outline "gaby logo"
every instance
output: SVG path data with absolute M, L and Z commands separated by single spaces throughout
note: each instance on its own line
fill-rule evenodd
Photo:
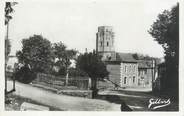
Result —
M 171 103 L 170 100 L 171 99 L 159 99 L 161 98 L 155 99 L 151 98 L 149 101 L 149 103 L 148 108 L 153 109 L 161 108 L 162 107 L 167 106 Z

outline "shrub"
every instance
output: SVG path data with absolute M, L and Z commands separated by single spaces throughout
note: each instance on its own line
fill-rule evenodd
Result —
M 30 70 L 28 66 L 24 66 L 19 69 L 16 69 L 15 74 L 14 72 L 15 79 L 19 81 L 20 82 L 27 84 L 31 82 L 36 78 L 36 74 L 32 71 Z
M 69 76 L 74 77 L 88 77 L 87 73 L 77 68 L 70 68 L 69 71 Z

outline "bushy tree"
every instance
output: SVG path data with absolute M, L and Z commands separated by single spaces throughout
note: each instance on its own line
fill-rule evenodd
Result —
M 53 49 L 56 63 L 55 61 L 55 65 L 59 67 L 59 74 L 64 75 L 62 74 L 66 75 L 68 73 L 68 69 L 71 64 L 71 60 L 76 58 L 77 51 L 72 49 L 67 49 L 66 45 L 61 42 L 57 42 L 59 43 L 54 43 L 53 45 Z
M 98 77 L 99 78 L 103 78 L 108 76 L 109 72 L 107 71 L 105 63 L 101 60 L 101 56 L 99 56 L 94 50 L 93 52 L 87 53 L 86 53 L 79 55 L 76 61 L 76 67 L 87 73 L 90 78 L 91 78 L 92 82 L 92 87 L 91 89 L 95 91 L 97 90 L 96 85 Z
M 28 65 L 30 69 L 34 72 L 38 72 L 49 73 L 51 71 L 53 64 L 54 58 L 52 50 L 50 41 L 44 38 L 40 35 L 34 35 L 30 37 L 22 40 L 22 50 L 17 52 L 17 54 L 16 54 L 18 58 L 19 62 L 25 65 Z
M 165 89 L 173 89 L 178 92 L 178 72 L 179 54 L 179 4 L 178 4 L 175 6 L 170 10 L 166 10 L 160 14 L 158 15 L 158 19 L 154 22 L 149 31 L 149 32 L 153 38 L 154 37 L 157 42 L 163 47 L 165 55 L 166 76 L 166 80 L 164 81 Z
M 35 73 L 30 69 L 28 65 L 24 65 L 23 67 L 17 68 L 15 70 L 13 74 L 13 75 L 17 81 L 18 80 L 20 82 L 27 84 L 33 81 L 36 77 L 36 73 Z
M 83 71 L 78 68 L 74 68 L 73 67 L 69 68 L 69 75 L 72 77 L 88 77 L 88 74 L 87 73 Z

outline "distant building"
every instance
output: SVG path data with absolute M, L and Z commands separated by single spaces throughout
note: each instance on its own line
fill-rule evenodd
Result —
M 97 50 L 99 54 L 102 55 L 102 60 L 115 60 L 115 52 L 114 39 L 114 35 L 113 28 L 110 26 L 101 26 L 99 27 L 98 28 L 98 32 L 96 34 L 96 52 Z
M 141 60 L 135 59 L 131 53 L 121 53 L 115 52 L 114 39 L 114 35 L 113 28 L 110 26 L 99 26 L 98 29 L 96 41 L 96 50 L 98 54 L 102 56 L 102 60 L 106 62 L 107 66 L 107 70 L 109 71 L 109 79 L 113 82 L 117 84 L 122 87 L 135 87 L 152 88 L 152 82 L 156 75 L 154 74 L 156 73 L 155 66 L 155 61 L 151 59 L 152 60 Z
M 6 71 L 11 72 L 13 72 L 15 68 L 15 65 L 19 64 L 18 63 L 18 58 L 15 56 L 9 56 L 9 58 L 7 62 Z

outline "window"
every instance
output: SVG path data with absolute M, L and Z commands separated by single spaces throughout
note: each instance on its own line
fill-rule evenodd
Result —
M 124 84 L 126 84 L 127 78 L 128 77 L 124 77 Z
M 135 83 L 135 76 L 133 76 L 133 83 Z
M 145 74 L 147 74 L 147 69 L 145 69 Z
M 107 46 L 109 46 L 109 42 L 107 42 Z
M 142 84 L 140 83 L 140 79 L 138 79 L 138 85 Z
M 101 41 L 101 47 L 103 43 Z
M 136 66 L 134 66 L 134 71 L 136 71 Z
M 133 72 L 133 69 L 131 64 L 130 67 L 130 72 Z
M 125 70 L 124 70 L 126 73 L 126 68 L 127 68 L 125 65 Z

